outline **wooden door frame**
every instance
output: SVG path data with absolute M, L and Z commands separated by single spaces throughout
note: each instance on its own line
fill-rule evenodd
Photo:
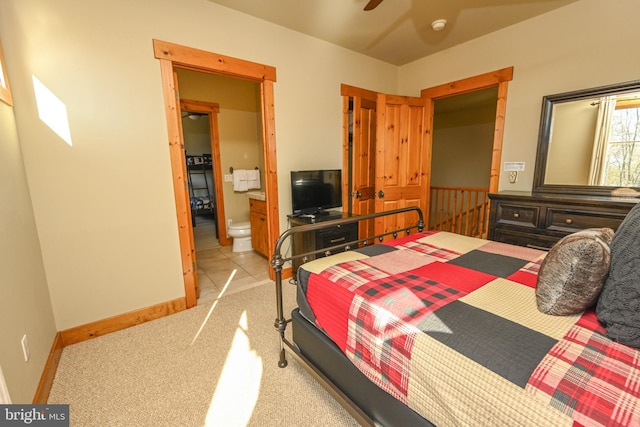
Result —
M 421 97 L 431 99 L 432 106 L 435 100 L 463 94 L 493 87 L 498 87 L 496 115 L 494 130 L 493 146 L 489 190 L 491 192 L 497 192 L 499 185 L 500 169 L 504 130 L 508 84 L 513 79 L 513 67 L 509 67 L 503 69 L 448 83 L 421 90 Z M 429 149 L 431 150 L 433 139 L 433 132 L 431 131 L 428 136 Z M 433 126 L 433 107 L 431 110 L 431 129 Z
M 172 43 L 153 39 L 154 57 L 160 61 L 162 84 L 168 132 L 168 137 L 178 228 L 184 283 L 186 308 L 197 305 L 197 269 L 195 263 L 195 250 L 193 240 L 189 238 L 192 228 L 189 201 L 187 191 L 188 179 L 186 172 L 183 135 L 181 131 L 180 110 L 177 88 L 173 78 L 174 68 L 180 68 L 254 81 L 260 84 L 263 145 L 268 241 L 273 245 L 279 235 L 279 219 L 276 150 L 274 98 L 273 84 L 276 80 L 276 68 Z M 273 278 L 273 269 L 269 269 L 269 275 Z
M 193 100 L 180 99 L 180 111 L 186 111 L 207 114 L 209 118 L 209 134 L 212 157 L 213 173 L 213 189 L 215 197 L 216 226 L 219 234 L 218 239 L 221 246 L 227 246 L 232 244 L 232 239 L 227 236 L 226 231 L 226 219 L 224 207 L 223 186 L 222 184 L 223 180 L 221 169 L 221 163 L 220 146 L 218 130 L 218 121 L 219 105 L 215 103 Z

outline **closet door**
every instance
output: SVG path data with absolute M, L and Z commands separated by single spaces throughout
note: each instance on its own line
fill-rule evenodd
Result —
M 377 125 L 375 171 L 375 211 L 380 212 L 412 206 L 418 206 L 425 215 L 425 223 L 428 223 L 426 216 L 429 204 L 430 167 L 431 161 L 431 113 L 432 103 L 430 99 L 393 95 L 377 94 Z M 415 224 L 417 219 L 414 213 L 408 213 L 404 216 L 393 215 L 393 217 L 376 219 L 375 228 L 376 234 Z

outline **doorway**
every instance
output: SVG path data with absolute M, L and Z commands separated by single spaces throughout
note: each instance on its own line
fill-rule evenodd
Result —
M 226 295 L 269 280 L 269 261 L 257 249 L 233 253 L 232 246 L 233 240 L 227 234 L 227 221 L 235 223 L 250 222 L 250 201 L 247 196 L 248 191 L 236 191 L 233 181 L 224 181 L 224 177 L 232 177 L 229 169 L 247 169 L 257 167 L 262 176 L 264 169 L 259 86 L 256 82 L 188 70 L 178 69 L 177 74 L 181 100 L 181 114 L 188 173 L 196 264 L 198 280 L 198 304 L 219 296 L 223 289 Z M 267 242 L 263 233 L 252 224 L 252 239 Z M 233 279 L 227 284 L 228 279 L 234 271 Z
M 223 246 L 231 244 L 231 240 L 227 237 L 224 204 L 224 199 L 222 195 L 222 181 L 218 124 L 219 104 L 194 100 L 181 100 L 180 104 L 183 139 L 185 150 L 192 225 L 195 227 L 200 219 L 209 219 L 218 243 Z
M 434 100 L 434 111 L 430 192 L 431 196 L 428 227 L 433 230 L 443 230 L 473 237 L 486 238 L 488 234 L 489 188 L 496 114 L 497 86 Z
M 447 188 L 436 196 L 432 188 L 432 201 L 428 217 L 428 223 L 438 223 L 438 229 L 446 230 L 476 237 L 487 238 L 489 216 L 488 193 L 498 192 L 508 84 L 513 79 L 513 66 L 484 74 L 426 89 L 421 90 L 421 96 L 430 99 L 433 104 L 437 102 L 450 102 L 455 103 L 456 99 L 470 99 L 487 97 L 492 104 L 491 111 L 494 119 L 487 146 L 491 151 L 490 159 L 486 159 L 489 166 L 488 187 L 459 187 Z M 432 138 L 434 133 L 432 120 Z M 435 219 L 436 213 L 440 217 Z
M 436 100 L 458 95 L 464 94 L 489 88 L 497 87 L 497 91 L 495 117 L 495 122 L 493 134 L 493 146 L 489 184 L 489 192 L 498 192 L 500 172 L 500 166 L 505 119 L 506 105 L 508 89 L 508 82 L 512 80 L 513 76 L 513 67 L 509 67 L 491 72 L 422 90 L 421 97 L 428 98 L 434 103 Z
M 433 140 L 432 147 L 431 184 L 437 186 L 474 187 L 489 187 L 497 94 L 497 87 L 481 90 L 439 99 L 434 102 Z
M 376 150 L 372 148 L 376 146 L 378 137 L 384 129 L 380 131 L 381 121 L 376 119 L 380 114 L 379 107 L 372 103 L 381 95 L 369 90 L 342 85 L 341 90 L 343 97 L 343 169 L 348 171 L 344 194 L 347 199 L 342 203 L 356 213 L 371 213 L 376 209 L 373 203 L 363 197 L 366 188 L 373 198 L 380 188 L 369 189 L 374 181 L 371 175 L 371 166 L 376 160 Z M 424 142 L 429 164 L 432 165 L 434 106 L 436 102 L 460 95 L 470 94 L 488 89 L 495 107 L 494 111 L 495 121 L 492 129 L 488 181 L 488 192 L 496 192 L 498 188 L 508 83 L 513 77 L 513 66 L 484 74 L 422 90 L 421 97 L 425 102 L 428 116 L 425 121 L 426 135 Z M 429 221 L 432 209 L 430 203 L 425 213 L 425 220 Z M 488 203 L 479 207 L 478 212 L 488 211 Z M 482 222 L 488 222 L 488 216 L 483 213 Z M 431 178 L 431 167 L 427 167 L 426 174 Z M 423 194 L 426 200 L 433 199 L 430 194 Z M 393 124 L 386 127 L 394 128 Z
M 160 63 L 169 141 L 169 145 L 182 265 L 184 281 L 186 307 L 191 308 L 197 304 L 197 273 L 189 196 L 180 112 L 179 99 L 179 90 L 175 69 L 188 69 L 214 74 L 254 81 L 260 85 L 261 113 L 266 213 L 267 221 L 267 238 L 270 245 L 275 243 L 279 234 L 279 220 L 275 131 L 274 96 L 273 85 L 276 80 L 275 68 L 260 64 L 158 40 L 153 40 L 155 56 Z M 274 270 L 270 269 L 269 275 L 273 280 Z

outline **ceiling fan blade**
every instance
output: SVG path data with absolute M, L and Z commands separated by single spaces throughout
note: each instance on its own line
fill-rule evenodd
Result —
M 364 8 L 365 11 L 369 11 L 374 9 L 384 0 L 370 0 Z

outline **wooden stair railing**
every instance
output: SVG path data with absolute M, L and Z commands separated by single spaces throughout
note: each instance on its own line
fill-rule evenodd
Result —
M 431 194 L 431 202 L 429 214 L 429 229 L 447 231 L 472 237 L 487 238 L 488 230 L 489 211 L 488 188 L 457 187 L 441 186 L 432 186 L 430 190 Z

